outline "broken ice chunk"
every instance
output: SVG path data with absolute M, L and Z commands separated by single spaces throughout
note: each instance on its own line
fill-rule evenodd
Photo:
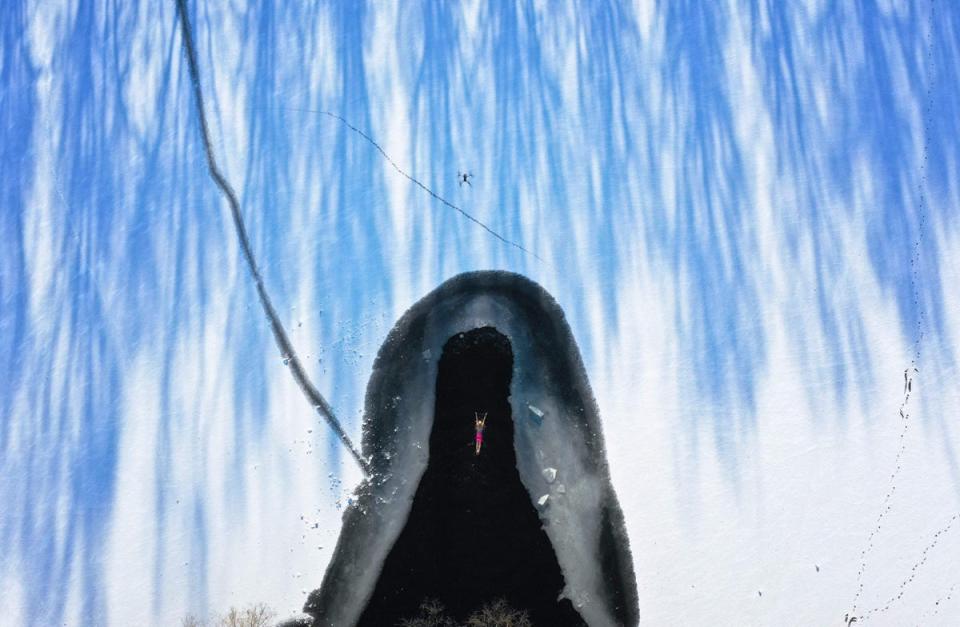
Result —
M 554 468 L 546 468 L 541 472 L 548 483 L 552 483 L 555 479 L 557 475 L 557 470 Z
M 545 494 L 538 499 L 537 503 L 539 508 L 544 509 L 547 505 L 548 500 L 550 496 Z
M 559 494 L 565 494 L 565 488 L 564 484 L 558 484 L 556 488 L 556 492 Z
M 535 406 L 531 404 L 528 404 L 528 408 L 532 414 L 532 418 L 537 425 L 541 424 L 545 414 L 544 411 Z

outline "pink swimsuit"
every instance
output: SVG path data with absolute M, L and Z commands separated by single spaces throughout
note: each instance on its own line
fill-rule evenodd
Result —
M 475 439 L 477 443 L 482 443 L 483 438 L 482 431 L 477 431 L 476 434 Z

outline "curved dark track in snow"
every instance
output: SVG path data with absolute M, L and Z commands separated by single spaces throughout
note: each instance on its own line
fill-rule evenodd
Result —
M 310 380 L 292 345 L 268 294 L 248 236 L 236 194 L 218 166 L 212 147 L 200 80 L 193 35 L 185 0 L 177 0 L 177 7 L 186 58 L 201 129 L 201 135 L 210 176 L 227 201 L 237 236 L 246 262 L 255 284 L 260 303 L 268 320 L 277 346 L 294 379 L 310 404 L 324 418 L 365 474 L 369 474 L 368 462 L 361 457 L 333 411 L 332 407 Z

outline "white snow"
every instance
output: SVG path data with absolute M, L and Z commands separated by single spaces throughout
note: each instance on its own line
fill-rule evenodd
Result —
M 958 177 L 955 8 L 939 2 L 933 30 L 927 5 L 864 14 L 846 3 L 761 3 L 755 13 L 733 2 L 552 5 L 547 3 L 252 5 L 243 9 L 190 1 L 215 149 L 238 196 L 270 292 L 311 377 L 358 443 L 365 388 L 376 351 L 397 318 L 420 297 L 459 272 L 491 268 L 520 272 L 544 286 L 565 310 L 599 405 L 612 480 L 625 514 L 645 625 L 840 624 L 863 583 L 858 609 L 869 610 L 896 600 L 872 624 L 953 625 L 960 614 L 960 528 L 949 520 L 960 511 L 957 408 L 960 404 L 960 188 Z M 361 475 L 290 380 L 257 303 L 225 205 L 207 175 L 173 4 L 63 1 L 6 12 L 2 60 L 0 256 L 0 439 L 0 622 L 7 624 L 177 624 L 187 612 L 208 615 L 259 600 L 292 617 L 322 577 L 340 531 L 342 510 Z M 520 390 L 512 401 L 517 422 L 550 435 L 524 476 L 543 483 L 542 468 L 558 467 L 563 484 L 542 485 L 533 495 L 551 494 L 549 516 L 591 495 L 572 467 L 560 466 L 562 407 Z M 413 177 L 544 261 L 510 247 L 392 170 L 374 148 L 319 111 L 333 110 L 373 136 Z M 913 280 L 927 320 L 904 433 L 902 374 L 914 357 Z M 909 267 L 920 227 L 920 192 L 926 208 L 917 275 Z M 435 342 L 414 355 L 430 370 L 440 347 Z M 473 187 L 456 186 L 457 167 L 474 172 Z

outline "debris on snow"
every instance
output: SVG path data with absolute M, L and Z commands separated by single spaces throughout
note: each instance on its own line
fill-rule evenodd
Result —
M 536 406 L 528 403 L 527 407 L 531 413 L 530 417 L 533 423 L 538 426 L 542 425 L 545 414 L 545 412 Z
M 315 624 L 312 616 L 304 614 L 300 614 L 285 621 L 279 624 L 277 627 L 309 627 Z
M 565 494 L 565 488 L 564 484 L 558 484 L 556 490 L 557 494 Z
M 544 509 L 547 505 L 548 500 L 550 496 L 545 494 L 538 499 L 537 503 L 539 508 Z
M 548 483 L 552 483 L 556 478 L 557 474 L 557 470 L 554 468 L 546 468 L 541 472 Z

